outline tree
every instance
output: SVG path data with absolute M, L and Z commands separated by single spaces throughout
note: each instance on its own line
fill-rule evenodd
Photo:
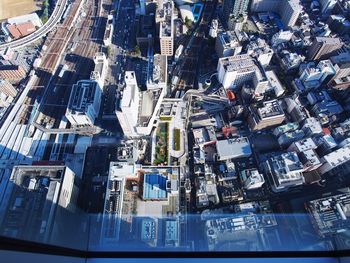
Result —
M 136 55 L 136 56 L 140 56 L 141 55 L 141 51 L 139 46 L 137 44 L 134 49 L 134 51 Z
M 186 15 L 185 20 L 185 24 L 189 29 L 192 25 L 192 22 Z
M 108 59 L 111 55 L 111 53 L 112 51 L 110 46 L 107 46 L 107 50 L 106 51 Z

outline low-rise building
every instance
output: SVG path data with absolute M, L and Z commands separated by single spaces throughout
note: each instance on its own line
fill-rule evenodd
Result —
M 307 202 L 305 205 L 308 210 L 310 214 L 311 220 L 315 229 L 321 237 L 337 234 L 344 231 L 348 230 L 348 226 L 349 216 L 348 212 L 350 209 L 350 188 L 345 188 L 343 189 L 339 189 L 335 194 L 318 199 Z
M 310 117 L 305 119 L 302 128 L 302 130 L 305 132 L 306 136 L 310 136 L 322 134 L 323 132 L 323 131 L 322 127 L 320 123 L 317 119 L 313 117 Z
M 290 146 L 291 143 L 298 141 L 304 138 L 305 137 L 305 133 L 301 130 L 294 130 L 296 131 L 287 132 L 279 136 L 278 141 L 279 145 L 282 147 L 286 147 Z
M 0 78 L 8 81 L 11 83 L 17 83 L 22 80 L 26 76 L 26 72 L 22 66 L 16 65 L 0 65 Z
M 221 140 L 216 142 L 217 155 L 217 159 L 221 161 L 232 159 L 236 158 L 249 157 L 252 153 L 249 140 L 245 137 L 242 137 L 238 138 L 224 140 Z
M 7 80 L 4 80 L 0 79 L 0 92 L 6 95 L 7 96 L 11 97 L 15 97 L 16 96 L 18 92 L 14 86 Z
M 288 132 L 291 132 L 297 130 L 299 127 L 298 123 L 291 122 L 284 125 L 279 126 L 274 129 L 273 134 L 278 137 Z

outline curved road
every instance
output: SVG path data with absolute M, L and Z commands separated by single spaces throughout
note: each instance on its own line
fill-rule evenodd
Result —
M 12 41 L 8 43 L 2 44 L 0 46 L 0 50 L 2 50 L 8 47 L 15 49 L 18 48 L 23 47 L 37 40 L 45 35 L 52 30 L 54 26 L 58 23 L 62 16 L 65 10 L 66 5 L 68 0 L 58 0 L 55 7 L 53 12 L 46 23 L 36 31 L 29 35 L 20 39 Z

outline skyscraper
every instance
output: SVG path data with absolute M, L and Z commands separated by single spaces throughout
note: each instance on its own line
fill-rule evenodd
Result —
M 223 10 L 224 18 L 226 22 L 229 26 L 236 21 L 239 21 L 239 18 L 242 17 L 247 14 L 250 0 L 224 0 L 223 6 Z
M 316 37 L 309 49 L 308 52 L 308 58 L 312 60 L 326 59 L 335 51 L 341 48 L 342 47 L 342 43 L 340 39 L 339 38 L 323 37 Z

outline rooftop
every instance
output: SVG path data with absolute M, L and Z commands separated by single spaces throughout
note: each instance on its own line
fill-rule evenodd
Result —
M 262 107 L 257 108 L 258 113 L 261 119 L 263 119 L 273 117 L 280 115 L 284 115 L 284 112 L 281 106 L 277 100 L 272 100 L 270 101 L 264 101 Z
M 252 152 L 248 138 L 244 137 L 230 139 L 218 141 L 216 143 L 217 152 L 220 159 L 221 160 L 225 160 L 235 158 L 246 157 L 251 156 Z
M 144 176 L 143 197 L 144 200 L 156 200 L 167 199 L 167 195 L 166 186 L 167 176 L 163 175 L 164 174 L 152 173 L 145 173 Z
M 98 83 L 94 81 L 86 80 L 81 80 L 77 82 L 79 83 L 73 85 L 71 94 L 68 105 L 68 110 L 72 111 L 73 112 L 86 112 L 89 106 L 94 103 L 95 97 L 96 89 L 99 89 Z
M 350 159 L 350 145 L 345 145 L 345 146 L 332 152 L 328 154 L 323 157 L 325 161 L 333 167 L 335 167 L 345 163 L 349 161 Z

